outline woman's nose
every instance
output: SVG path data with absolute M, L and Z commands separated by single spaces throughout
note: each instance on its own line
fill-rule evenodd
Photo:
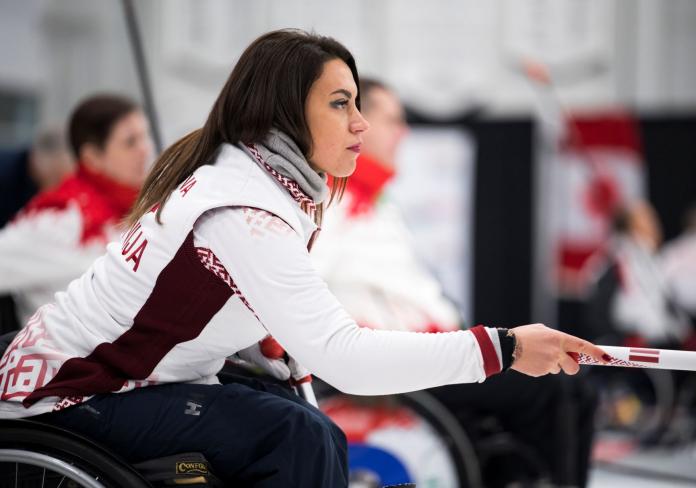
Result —
M 356 111 L 356 118 L 351 124 L 351 131 L 355 133 L 359 133 L 367 131 L 371 125 L 369 123 L 359 111 Z

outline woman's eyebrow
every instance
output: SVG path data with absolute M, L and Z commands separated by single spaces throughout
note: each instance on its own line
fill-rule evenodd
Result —
M 347 90 L 343 89 L 338 89 L 334 91 L 329 94 L 331 95 L 339 93 L 342 94 L 348 98 L 350 99 L 352 98 L 352 94 Z

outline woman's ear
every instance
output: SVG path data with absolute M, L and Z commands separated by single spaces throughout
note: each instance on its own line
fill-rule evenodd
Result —
M 103 161 L 101 149 L 92 143 L 84 143 L 80 149 L 79 153 L 79 161 L 90 169 L 100 172 L 102 171 Z

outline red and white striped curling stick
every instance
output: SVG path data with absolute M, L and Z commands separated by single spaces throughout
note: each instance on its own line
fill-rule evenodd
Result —
M 570 353 L 581 365 L 595 365 L 658 369 L 677 370 L 696 371 L 696 352 L 692 351 L 686 351 L 627 347 L 607 346 L 598 346 L 613 358 L 607 363 L 603 363 L 596 360 L 592 357 L 584 354 Z

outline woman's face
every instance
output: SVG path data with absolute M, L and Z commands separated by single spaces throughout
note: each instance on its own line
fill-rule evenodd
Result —
M 118 120 L 114 125 L 102 149 L 90 145 L 83 160 L 94 170 L 106 176 L 119 183 L 136 188 L 141 186 L 146 176 L 148 167 L 153 155 L 153 146 L 149 131 L 149 125 L 142 111 L 134 111 Z
M 366 93 L 361 93 L 363 110 L 371 125 L 370 131 L 365 135 L 364 148 L 366 153 L 375 159 L 382 165 L 389 168 L 394 168 L 396 160 L 397 151 L 404 137 L 408 131 L 403 107 L 395 94 L 389 90 L 379 87 L 374 87 Z
M 335 177 L 346 177 L 354 172 L 362 141 L 361 134 L 368 129 L 369 125 L 356 107 L 357 88 L 350 69 L 342 60 L 335 59 L 325 63 L 321 75 L 311 86 L 305 104 L 305 113 L 312 140 L 310 163 L 317 169 Z

